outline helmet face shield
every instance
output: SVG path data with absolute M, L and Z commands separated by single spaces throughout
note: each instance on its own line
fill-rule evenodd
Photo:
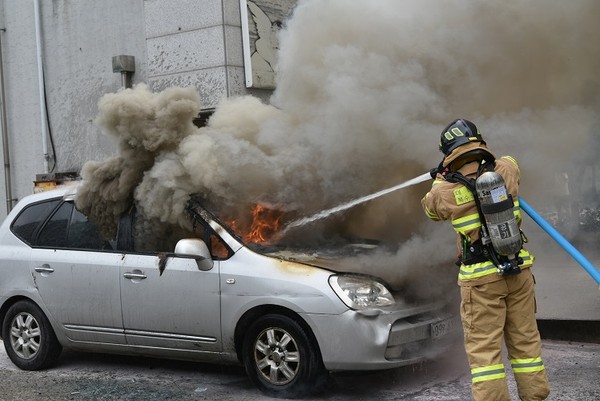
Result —
M 458 119 L 451 123 L 442 131 L 440 141 L 439 149 L 445 156 L 449 155 L 452 151 L 458 147 L 475 141 L 485 143 L 477 127 L 470 120 Z

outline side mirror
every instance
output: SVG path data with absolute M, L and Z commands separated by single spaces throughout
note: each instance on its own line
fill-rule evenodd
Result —
M 199 269 L 204 271 L 211 270 L 213 266 L 213 261 L 209 250 L 206 244 L 201 239 L 182 239 L 177 242 L 174 253 L 178 256 L 182 256 L 193 257 L 196 261 Z

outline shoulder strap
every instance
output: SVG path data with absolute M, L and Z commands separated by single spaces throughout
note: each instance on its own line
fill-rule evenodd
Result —
M 478 212 L 481 225 L 481 232 L 480 236 L 483 244 L 483 255 L 489 260 L 497 266 L 501 266 L 501 264 L 489 238 L 489 232 L 483 212 L 481 203 L 477 195 L 475 183 L 476 179 L 468 178 L 459 172 L 448 172 L 445 177 L 448 182 L 464 184 L 463 185 L 472 192 L 475 204 Z M 484 163 L 486 162 L 480 164 L 477 174 L 477 178 L 486 171 L 493 171 L 495 164 L 493 163 Z

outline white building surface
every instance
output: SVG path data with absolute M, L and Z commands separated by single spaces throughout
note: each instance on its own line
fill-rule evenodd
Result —
M 6 207 L 0 206 L 0 218 L 4 217 L 17 200 L 64 178 L 77 175 L 86 160 L 101 160 L 115 154 L 115 144 L 94 125 L 98 101 L 104 94 L 116 92 L 124 85 L 146 83 L 156 92 L 172 86 L 195 86 L 201 97 L 203 110 L 210 112 L 221 98 L 250 93 L 267 101 L 273 89 L 262 80 L 245 75 L 244 55 L 248 66 L 257 46 L 248 47 L 248 42 L 260 37 L 260 26 L 252 11 L 259 5 L 267 12 L 282 14 L 282 7 L 291 7 L 295 0 L 280 2 L 269 0 L 132 0 L 74 1 L 70 0 L 2 0 L 0 6 L 1 84 L 0 103 L 4 174 L 0 174 L 0 197 L 6 200 Z M 243 38 L 250 51 L 244 54 Z

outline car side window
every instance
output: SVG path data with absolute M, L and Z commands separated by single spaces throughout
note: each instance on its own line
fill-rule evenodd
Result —
M 89 220 L 87 216 L 82 213 L 75 208 L 73 208 L 67 235 L 67 246 L 70 248 L 79 249 L 102 250 L 113 250 L 115 241 L 107 241 L 102 238 L 96 224 Z
M 67 244 L 67 230 L 70 216 L 73 208 L 72 204 L 65 202 L 59 208 L 52 216 L 45 225 L 40 232 L 36 242 L 36 246 L 64 248 Z
M 195 220 L 193 222 L 193 233 L 194 237 L 202 239 L 209 249 L 212 259 L 217 260 L 225 260 L 232 256 L 233 254 L 230 249 L 225 243 L 206 222 Z
M 83 214 L 77 210 L 72 202 L 64 202 L 52 216 L 41 230 L 36 242 L 36 246 L 88 250 L 94 250 L 113 249 L 109 241 L 104 241 L 101 237 L 96 225 Z
M 191 230 L 174 225 L 160 222 L 156 220 L 145 220 L 142 215 L 137 214 L 134 207 L 121 215 L 119 222 L 117 246 L 115 249 L 139 253 L 173 253 L 178 241 L 185 238 L 195 238 L 202 239 L 210 250 L 212 259 L 219 260 L 224 260 L 230 257 L 233 253 L 222 240 L 207 223 L 203 223 L 193 220 Z
M 233 253 L 231 251 L 225 244 L 222 239 L 214 234 L 210 234 L 210 243 L 209 247 L 211 254 L 212 258 L 216 260 L 223 260 L 227 259 L 232 256 Z
M 30 245 L 32 245 L 36 231 L 41 224 L 45 221 L 48 216 L 56 207 L 60 203 L 60 199 L 55 199 L 31 205 L 25 208 L 16 218 L 11 227 L 12 232 L 23 241 Z

